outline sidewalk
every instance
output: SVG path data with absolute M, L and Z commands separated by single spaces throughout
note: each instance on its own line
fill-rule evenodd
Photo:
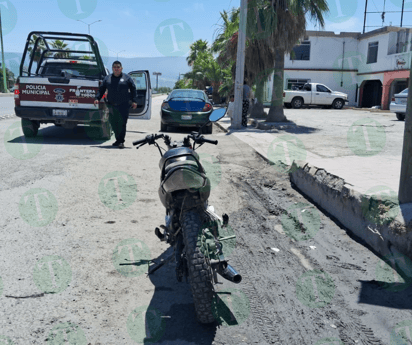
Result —
M 339 126 L 343 127 L 344 117 L 338 123 L 331 112 L 325 113 L 331 118 L 325 118 L 324 122 L 330 121 L 336 128 L 329 128 L 330 124 L 313 123 L 303 117 L 306 113 L 299 112 L 298 116 L 289 116 L 290 112 L 286 116 L 290 119 L 294 117 L 297 121 L 276 124 L 275 128 L 264 130 L 255 127 L 265 128 L 263 120 L 249 119 L 248 129 L 230 130 L 230 119 L 225 117 L 216 124 L 230 135 L 235 136 L 249 145 L 268 162 L 279 168 L 279 161 L 289 169 L 290 180 L 300 191 L 311 199 L 315 204 L 335 218 L 344 226 L 382 255 L 396 255 L 403 254 L 412 259 L 412 204 L 398 206 L 397 197 L 399 187 L 403 136 L 399 137 L 400 123 L 392 123 L 392 114 L 387 114 L 389 116 L 384 123 L 386 135 L 382 151 L 368 156 L 354 153 L 363 144 L 355 140 L 355 147 L 350 147 L 350 131 L 339 130 Z M 380 142 L 371 136 L 370 141 L 373 145 Z M 398 130 L 396 136 L 392 132 L 394 127 Z M 359 130 L 368 133 L 360 125 Z M 370 117 L 369 110 L 364 122 Z M 382 117 L 386 114 L 376 114 Z M 306 121 L 306 126 L 301 125 Z M 342 112 L 337 115 L 342 116 Z
M 0 97 L 12 97 L 14 96 L 14 92 L 11 92 L 7 93 L 0 93 Z

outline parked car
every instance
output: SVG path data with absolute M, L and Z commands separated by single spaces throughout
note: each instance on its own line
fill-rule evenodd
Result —
M 398 120 L 402 121 L 405 120 L 407 104 L 408 94 L 408 88 L 397 94 L 395 94 L 391 101 L 390 106 L 390 111 L 395 113 Z
M 342 109 L 345 103 L 348 102 L 348 95 L 341 92 L 333 91 L 325 85 L 317 83 L 306 83 L 301 90 L 285 90 L 283 93 L 283 102 L 286 108 L 292 108 L 298 109 L 305 105 L 317 105 L 329 107 L 333 107 L 335 109 Z
M 168 126 L 189 127 L 200 127 L 209 122 L 209 115 L 213 112 L 213 107 L 205 92 L 200 90 L 186 89 L 174 89 L 163 102 L 161 108 L 161 123 L 160 130 L 163 132 L 167 131 Z M 207 134 L 212 134 L 212 123 L 202 129 L 202 133 Z

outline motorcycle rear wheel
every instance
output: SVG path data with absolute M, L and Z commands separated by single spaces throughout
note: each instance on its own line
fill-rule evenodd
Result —
M 189 274 L 189 280 L 193 297 L 196 313 L 199 322 L 205 324 L 214 322 L 215 320 L 212 310 L 214 291 L 212 280 L 211 269 L 205 257 L 200 250 L 200 239 L 198 236 L 202 228 L 202 222 L 198 213 L 193 211 L 187 211 L 182 216 L 182 225 L 183 235 Z

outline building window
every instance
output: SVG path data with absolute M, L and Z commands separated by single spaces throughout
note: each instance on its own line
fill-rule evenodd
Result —
M 388 55 L 406 52 L 408 51 L 409 30 L 407 29 L 405 30 L 401 30 L 397 32 L 391 32 L 389 33 L 388 46 Z
M 309 79 L 287 79 L 287 90 L 297 90 L 302 88 L 304 84 L 309 83 L 312 81 Z
M 303 41 L 300 45 L 296 45 L 293 49 L 294 53 L 294 57 L 292 56 L 293 54 L 290 55 L 290 60 L 310 60 L 310 41 Z
M 367 64 L 374 63 L 378 62 L 377 61 L 378 51 L 378 42 L 372 42 L 370 43 L 369 43 L 368 47 Z

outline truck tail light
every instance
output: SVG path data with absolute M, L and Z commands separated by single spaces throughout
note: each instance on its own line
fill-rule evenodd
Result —
M 19 79 L 17 79 L 15 85 L 14 84 L 15 89 L 14 92 L 14 96 L 15 106 L 20 106 L 20 99 L 19 94 L 20 96 L 19 83 Z
M 206 112 L 212 109 L 212 106 L 208 103 L 207 102 L 202 110 L 202 112 Z
M 394 102 L 395 102 L 395 97 L 392 97 L 391 101 Z
M 283 97 L 285 97 L 285 92 L 283 92 Z

